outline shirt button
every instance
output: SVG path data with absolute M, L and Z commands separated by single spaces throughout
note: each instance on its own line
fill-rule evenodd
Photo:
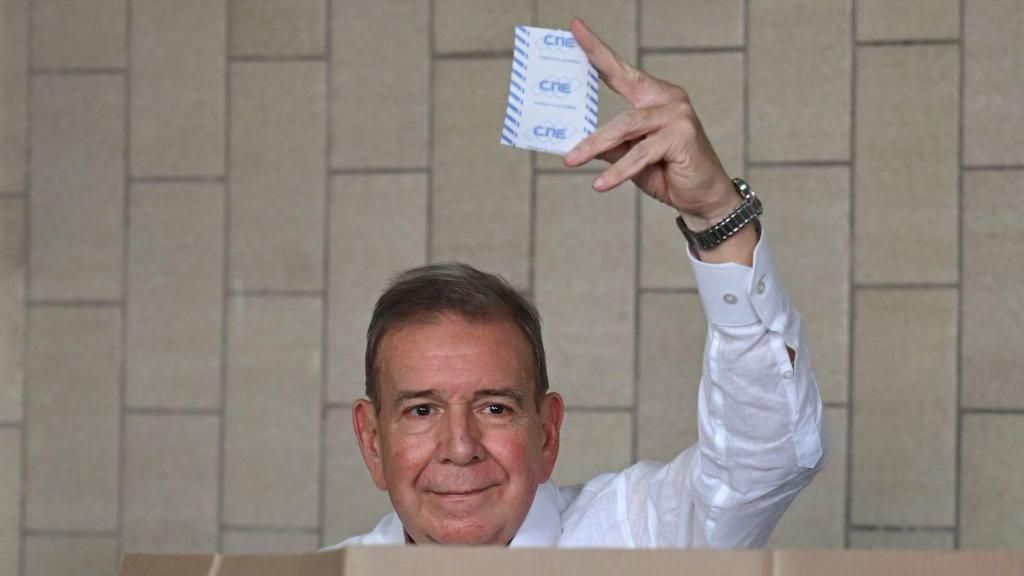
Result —
M 786 370 L 783 374 L 783 378 L 788 380 L 793 378 L 794 374 L 792 370 Z
M 728 304 L 734 304 L 737 302 L 737 298 L 735 294 L 731 293 L 725 293 L 723 297 L 723 300 Z
M 757 285 L 756 290 L 758 294 L 762 294 L 765 292 L 766 288 L 766 284 L 764 280 L 765 279 L 763 279 L 759 281 Z

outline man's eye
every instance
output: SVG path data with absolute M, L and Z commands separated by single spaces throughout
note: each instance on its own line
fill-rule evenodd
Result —
M 422 417 L 429 416 L 431 413 L 431 407 L 428 405 L 416 405 L 411 410 L 411 414 Z
M 499 404 L 490 404 L 486 407 L 488 414 L 495 415 L 503 415 L 509 412 L 506 406 Z

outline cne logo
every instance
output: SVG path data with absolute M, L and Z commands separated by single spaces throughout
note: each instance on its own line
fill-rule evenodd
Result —
M 571 35 L 552 34 L 545 34 L 541 40 L 541 47 L 548 50 L 559 51 L 567 51 L 575 49 L 578 45 L 575 40 Z
M 557 123 L 541 123 L 536 125 L 531 129 L 530 134 L 532 140 L 543 142 L 552 142 L 567 139 L 575 133 L 574 126 Z
M 576 91 L 581 85 L 580 81 L 567 77 L 562 77 L 550 76 L 540 81 L 536 86 L 535 95 L 561 98 L 569 95 Z

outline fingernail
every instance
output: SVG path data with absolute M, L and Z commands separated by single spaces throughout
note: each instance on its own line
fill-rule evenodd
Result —
M 594 188 L 603 188 L 606 182 L 605 177 L 601 176 L 594 180 L 593 185 Z
M 575 162 L 577 156 L 577 152 L 575 148 L 566 153 L 563 159 L 566 164 L 571 164 Z

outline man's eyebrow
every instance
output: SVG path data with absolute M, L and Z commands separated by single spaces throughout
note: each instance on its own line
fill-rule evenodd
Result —
M 479 390 L 474 393 L 474 398 L 495 397 L 504 397 L 513 400 L 521 408 L 523 404 L 523 394 L 518 388 L 512 387 L 504 387 L 506 388 L 486 389 Z
M 440 397 L 439 392 L 435 389 L 426 389 L 424 390 L 413 390 L 397 391 L 393 396 L 393 404 L 397 405 L 412 400 L 428 398 L 426 399 L 436 399 Z

